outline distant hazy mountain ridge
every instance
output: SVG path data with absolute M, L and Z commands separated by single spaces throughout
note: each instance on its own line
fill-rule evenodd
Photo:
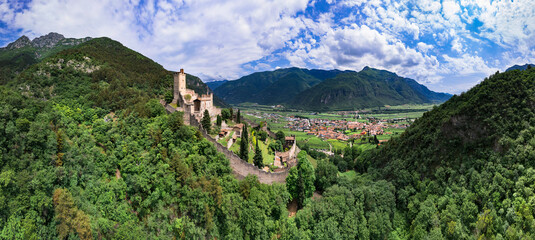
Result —
M 347 110 L 388 105 L 395 105 L 413 103 L 424 103 L 443 102 L 450 98 L 451 94 L 433 92 L 426 87 L 411 79 L 400 77 L 390 72 L 366 67 L 361 72 L 333 70 L 314 70 L 295 68 L 281 69 L 270 71 L 254 73 L 234 81 L 228 81 L 215 88 L 214 92 L 228 103 L 236 104 L 247 102 L 269 105 L 276 104 L 282 104 L 296 108 L 310 110 Z
M 529 67 L 527 66 L 535 67 L 535 64 L 526 64 L 524 65 L 515 65 L 511 67 L 510 67 L 505 71 L 516 70 L 525 70 Z

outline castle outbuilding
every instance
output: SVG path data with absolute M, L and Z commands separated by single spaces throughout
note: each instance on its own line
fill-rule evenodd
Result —
M 174 78 L 173 95 L 173 99 L 171 103 L 176 105 L 178 111 L 183 111 L 184 113 L 185 122 L 189 123 L 191 117 L 195 117 L 199 122 L 203 115 L 204 111 L 207 110 L 212 118 L 219 114 L 221 110 L 214 106 L 213 101 L 213 93 L 203 94 L 198 94 L 193 90 L 187 88 L 186 83 L 186 75 L 183 68 L 179 70 L 181 71 L 173 73 Z

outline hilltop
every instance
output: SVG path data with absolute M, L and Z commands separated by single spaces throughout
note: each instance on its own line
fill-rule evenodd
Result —
M 80 39 L 70 38 L 66 38 L 60 34 L 52 32 L 48 34 L 31 40 L 26 36 L 22 36 L 15 41 L 0 49 L 0 84 L 5 83 L 21 72 L 29 66 L 38 62 L 45 58 L 54 54 L 60 51 L 74 47 L 84 42 L 91 40 L 90 37 Z
M 440 103 L 452 96 L 444 93 L 437 93 L 411 79 L 400 77 L 390 72 L 366 67 L 361 72 L 332 70 L 325 70 L 293 68 L 281 69 L 270 71 L 254 73 L 233 81 L 227 81 L 215 88 L 214 92 L 228 103 L 235 104 L 249 102 L 267 105 L 282 104 L 294 108 L 319 111 L 336 110 L 351 110 L 372 107 L 381 107 L 385 105 L 396 105 L 412 103 Z
M 27 37 L 23 36 L 0 51 L 2 57 L 13 56 L 19 58 L 26 55 L 28 61 L 22 61 L 12 58 L 7 58 L 0 67 L 7 72 L 11 72 L 6 81 L 9 85 L 14 85 L 22 89 L 27 89 L 24 94 L 45 99 L 50 99 L 56 96 L 60 98 L 77 99 L 83 98 L 85 104 L 90 104 L 112 110 L 127 108 L 132 109 L 151 98 L 162 96 L 172 88 L 172 73 L 164 69 L 161 65 L 109 38 L 100 38 L 68 39 L 54 32 L 30 41 Z M 202 94 L 212 91 L 197 77 L 188 74 L 188 87 Z M 226 106 L 220 99 L 214 98 L 215 105 Z
M 431 91 L 426 87 L 411 79 L 399 77 L 394 73 L 382 70 L 365 67 L 361 72 L 350 72 L 339 74 L 336 77 L 328 79 L 311 88 L 299 93 L 290 104 L 297 108 L 312 110 L 354 110 L 371 107 L 380 107 L 386 105 L 419 104 L 424 103 L 440 103 L 448 99 L 451 95 L 443 93 L 438 93 Z
M 523 65 L 515 65 L 511 67 L 510 67 L 505 71 L 516 70 L 525 70 L 529 67 L 535 67 L 535 64 L 527 64 Z

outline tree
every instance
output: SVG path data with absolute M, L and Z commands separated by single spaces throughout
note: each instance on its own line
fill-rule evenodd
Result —
M 258 139 L 262 141 L 266 141 L 267 137 L 268 137 L 268 135 L 266 131 L 258 131 L 257 133 Z
M 281 148 L 283 148 L 282 143 L 278 140 L 275 141 L 269 144 L 268 148 L 272 150 L 271 151 L 275 152 L 276 151 L 280 152 L 284 149 Z
M 276 139 L 280 141 L 284 144 L 285 139 L 285 135 L 283 131 L 279 130 L 276 134 Z
M 258 145 L 258 141 L 257 140 L 255 150 L 255 154 L 253 160 L 254 165 L 261 169 L 264 167 L 262 153 Z
M 168 116 L 168 122 L 167 124 L 169 129 L 174 132 L 178 131 L 179 128 L 184 125 L 184 122 L 183 117 L 184 113 L 182 112 L 177 111 L 172 113 Z
M 228 109 L 222 109 L 221 112 L 221 116 L 223 121 L 228 120 L 226 119 L 231 119 L 231 115 L 232 117 L 230 110 Z
M 315 186 L 317 190 L 322 192 L 329 187 L 336 183 L 338 170 L 336 166 L 327 160 L 325 159 L 319 159 L 318 162 L 317 167 L 315 171 L 316 180 L 315 182 Z
M 241 135 L 240 148 L 239 157 L 244 160 L 247 161 L 248 161 L 248 137 L 247 128 L 247 124 L 244 124 Z
M 71 193 L 66 189 L 56 189 L 53 194 L 53 202 L 55 206 L 56 217 L 59 221 L 59 225 L 57 227 L 60 239 L 63 239 L 67 236 L 72 232 L 76 231 L 81 239 L 92 239 L 91 225 L 90 224 L 89 216 L 75 206 Z
M 241 123 L 241 115 L 240 110 L 239 108 L 236 116 L 236 121 L 237 123 Z
M 209 133 L 211 129 L 211 120 L 210 115 L 207 109 L 205 109 L 203 117 L 201 121 L 201 126 L 202 124 L 203 129 L 205 129 L 207 133 Z
M 221 115 L 217 115 L 216 124 L 216 125 L 220 127 L 222 123 L 222 119 Z
M 304 205 L 305 199 L 310 198 L 315 190 L 314 184 L 315 176 L 314 169 L 312 165 L 308 160 L 306 151 L 302 151 L 297 155 L 298 163 L 296 167 L 292 167 L 286 180 L 288 190 L 292 198 L 293 199 L 297 199 L 298 207 L 301 209 Z
M 164 97 L 165 102 L 167 103 L 171 103 L 173 99 L 174 98 L 173 93 L 172 91 L 166 91 Z
M 233 108 L 229 108 L 230 119 L 233 120 L 234 117 Z

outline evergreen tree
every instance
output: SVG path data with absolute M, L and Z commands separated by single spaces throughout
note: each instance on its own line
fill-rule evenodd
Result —
M 284 144 L 285 139 L 285 135 L 284 132 L 279 130 L 276 134 L 276 139 L 280 141 Z
M 220 127 L 222 123 L 222 119 L 221 115 L 217 115 L 216 124 L 216 125 Z
M 314 169 L 312 165 L 307 158 L 307 154 L 306 151 L 302 151 L 297 155 L 298 161 L 297 166 L 290 169 L 289 174 L 286 180 L 288 191 L 293 199 L 297 199 L 298 207 L 300 210 L 304 205 L 305 199 L 312 197 L 313 193 L 315 190 L 314 181 L 315 183 L 315 174 Z
M 240 109 L 238 109 L 237 116 L 236 117 L 236 121 L 237 123 L 241 123 L 241 116 Z
M 205 129 L 207 133 L 209 133 L 211 129 L 211 120 L 210 115 L 207 109 L 206 111 L 205 109 L 203 117 L 201 121 L 201 126 L 202 124 L 203 129 Z
M 248 139 L 247 126 L 245 123 L 242 130 L 241 138 L 240 147 L 239 157 L 244 160 L 247 161 L 248 161 Z
M 258 145 L 258 140 L 256 143 L 255 154 L 253 160 L 254 165 L 261 169 L 262 168 L 264 167 L 262 153 Z
M 164 97 L 165 102 L 167 103 L 171 103 L 173 99 L 174 98 L 173 93 L 172 91 L 166 91 Z
M 233 108 L 229 108 L 230 118 L 232 121 L 234 117 L 234 115 Z

